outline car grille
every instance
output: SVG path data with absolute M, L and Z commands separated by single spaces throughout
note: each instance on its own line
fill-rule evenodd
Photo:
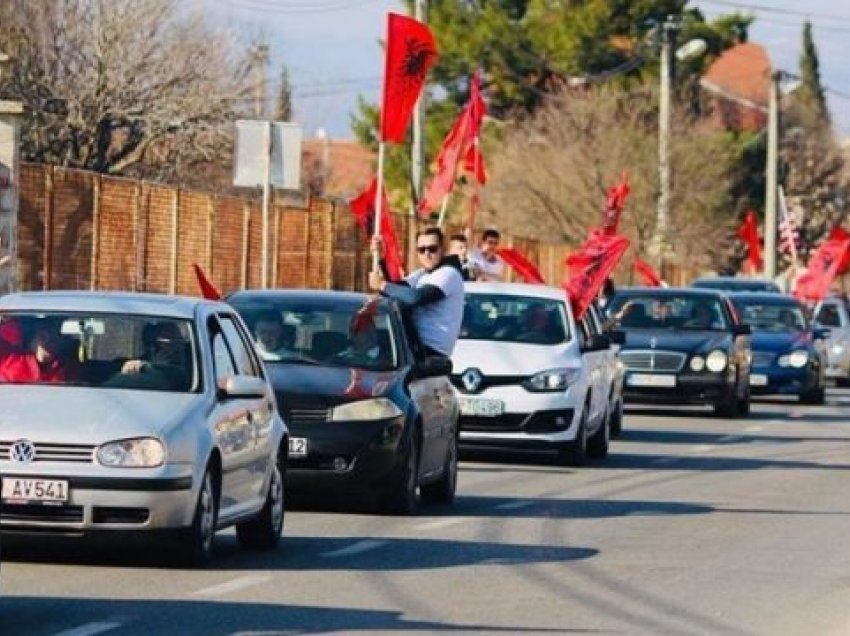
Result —
M 676 372 L 680 371 L 684 366 L 686 358 L 686 354 L 678 352 L 658 351 L 651 350 L 643 351 L 621 351 L 619 355 L 621 360 L 626 368 L 631 371 L 653 371 Z
M 82 444 L 68 444 L 34 443 L 35 449 L 35 456 L 32 462 L 92 463 L 93 459 L 95 446 Z M 0 441 L 0 460 L 6 460 L 10 459 L 10 450 L 15 441 Z
M 15 505 L 5 505 L 0 516 L 3 521 L 11 523 L 18 522 L 71 523 L 83 523 L 83 506 L 52 506 L 33 504 Z
M 767 367 L 772 365 L 777 357 L 777 354 L 773 352 L 759 351 L 754 351 L 752 355 L 752 366 L 757 367 Z
M 462 431 L 493 432 L 509 432 L 546 433 L 561 431 L 568 429 L 572 422 L 574 413 L 572 409 L 567 409 L 556 411 L 540 411 L 529 414 L 505 414 L 498 417 L 460 416 L 460 427 Z M 556 420 L 562 418 L 563 425 Z
M 322 423 L 330 420 L 330 409 L 326 408 L 293 408 L 288 410 L 289 420 L 292 423 Z

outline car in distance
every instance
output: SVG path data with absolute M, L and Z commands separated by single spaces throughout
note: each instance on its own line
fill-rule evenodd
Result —
M 826 366 L 824 341 L 829 331 L 822 328 L 812 328 L 806 317 L 804 308 L 798 300 L 782 294 L 755 293 L 734 293 L 729 296 L 741 318 L 752 330 L 751 344 L 752 354 L 750 390 L 755 395 L 786 394 L 797 395 L 800 401 L 807 404 L 822 404 L 825 396 L 825 374 Z
M 835 295 L 826 298 L 816 307 L 814 313 L 816 326 L 827 329 L 829 333 L 826 343 L 827 362 L 826 377 L 835 380 L 838 386 L 850 386 L 850 304 L 844 296 Z
M 722 276 L 699 277 L 692 282 L 691 286 L 695 288 L 704 289 L 711 289 L 730 292 L 758 292 L 781 293 L 780 287 L 774 282 L 764 279 L 752 277 Z
M 539 285 L 496 283 L 466 283 L 464 316 L 459 340 L 452 358 L 454 370 L 452 379 L 461 406 L 460 437 L 463 446 L 491 446 L 507 448 L 539 448 L 557 451 L 562 461 L 574 465 L 581 464 L 586 456 L 603 457 L 608 453 L 611 429 L 619 425 L 622 412 L 621 386 L 618 382 L 616 355 L 611 346 L 611 336 L 601 333 L 601 326 L 590 311 L 576 322 L 563 290 Z
M 264 355 L 277 398 L 290 426 L 288 486 L 294 490 L 370 498 L 379 510 L 400 514 L 411 513 L 417 504 L 417 494 L 424 503 L 449 504 L 454 500 L 458 466 L 457 428 L 458 408 L 448 377 L 452 365 L 447 357 L 422 355 L 398 306 L 388 299 L 347 292 L 294 290 L 238 291 L 226 299 L 249 323 Z M 272 346 L 266 334 L 270 327 L 280 335 Z
M 662 404 L 694 404 L 711 405 L 719 416 L 732 417 L 748 414 L 750 406 L 748 326 L 740 322 L 725 295 L 718 291 L 688 288 L 621 288 L 609 304 L 609 319 L 613 319 L 626 334 L 625 343 L 620 350 L 620 360 L 625 368 L 624 391 L 626 402 Z
M 274 394 L 241 320 L 229 305 L 204 300 L 149 294 L 82 292 L 32 292 L 0 297 L 0 472 L 2 476 L 2 529 L 4 533 L 90 535 L 105 531 L 149 538 L 167 538 L 181 562 L 200 563 L 210 556 L 216 530 L 234 524 L 243 547 L 268 549 L 277 545 L 283 526 L 287 431 L 275 405 Z M 36 378 L 20 371 L 21 366 L 35 370 L 33 359 L 46 341 L 64 372 Z

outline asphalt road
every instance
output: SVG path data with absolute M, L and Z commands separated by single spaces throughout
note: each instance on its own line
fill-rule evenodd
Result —
M 544 456 L 479 454 L 462 462 L 458 501 L 449 509 L 425 508 L 416 517 L 396 518 L 314 507 L 288 513 L 283 546 L 272 555 L 241 553 L 231 532 L 218 535 L 216 560 L 205 570 L 168 569 L 152 554 L 115 546 L 45 545 L 4 546 L 0 591 L 0 631 L 1 635 L 202 634 L 211 636 L 416 631 L 421 633 L 850 634 L 850 392 L 831 390 L 825 407 L 802 407 L 793 402 L 758 403 L 748 420 L 718 420 L 699 410 L 629 411 L 623 438 L 614 442 L 609 459 L 578 469 L 561 468 Z

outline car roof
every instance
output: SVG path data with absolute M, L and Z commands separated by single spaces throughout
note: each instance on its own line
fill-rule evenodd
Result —
M 707 289 L 688 287 L 624 287 L 616 290 L 615 296 L 648 295 L 659 297 L 678 297 L 684 295 L 721 299 L 728 294 L 722 290 L 716 289 Z
M 564 289 L 538 284 L 494 282 L 465 282 L 465 292 L 468 294 L 490 294 L 516 296 L 530 297 L 555 300 L 566 301 L 566 293 Z
M 81 291 L 58 290 L 54 291 L 21 292 L 0 296 L 0 311 L 84 312 L 99 313 L 118 313 L 192 319 L 200 306 L 208 306 L 222 310 L 232 310 L 229 306 L 223 303 L 194 297 L 149 293 L 106 291 Z
M 748 291 L 746 292 L 727 292 L 727 295 L 734 300 L 761 302 L 768 301 L 774 304 L 781 304 L 797 306 L 801 304 L 798 300 L 793 297 L 781 293 L 767 292 L 756 292 Z
M 275 300 L 286 300 L 294 303 L 323 301 L 332 302 L 345 302 L 354 305 L 360 305 L 364 304 L 374 297 L 364 293 L 330 290 L 298 289 L 250 289 L 233 292 L 226 297 L 225 301 L 241 301 L 245 302 Z M 381 304 L 389 303 L 389 299 L 379 296 Z

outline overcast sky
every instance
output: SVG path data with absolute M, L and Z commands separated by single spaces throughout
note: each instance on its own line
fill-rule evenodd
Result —
M 208 7 L 218 15 L 262 29 L 272 44 L 272 94 L 276 89 L 279 64 L 285 63 L 290 69 L 295 92 L 295 117 L 304 126 L 305 136 L 312 137 L 318 128 L 324 128 L 332 138 L 351 138 L 350 113 L 354 110 L 358 93 L 377 102 L 381 82 L 382 62 L 378 41 L 383 35 L 386 11 L 403 9 L 401 0 L 206 0 Z M 806 11 L 812 21 L 821 64 L 822 82 L 831 89 L 829 102 L 835 123 L 843 135 L 850 135 L 850 39 L 850 3 L 843 0 L 743 0 L 739 2 L 723 0 L 693 0 L 689 5 L 700 7 L 709 17 L 739 9 L 757 16 L 749 38 L 765 46 L 775 66 L 791 72 L 797 72 L 804 16 L 797 14 Z

